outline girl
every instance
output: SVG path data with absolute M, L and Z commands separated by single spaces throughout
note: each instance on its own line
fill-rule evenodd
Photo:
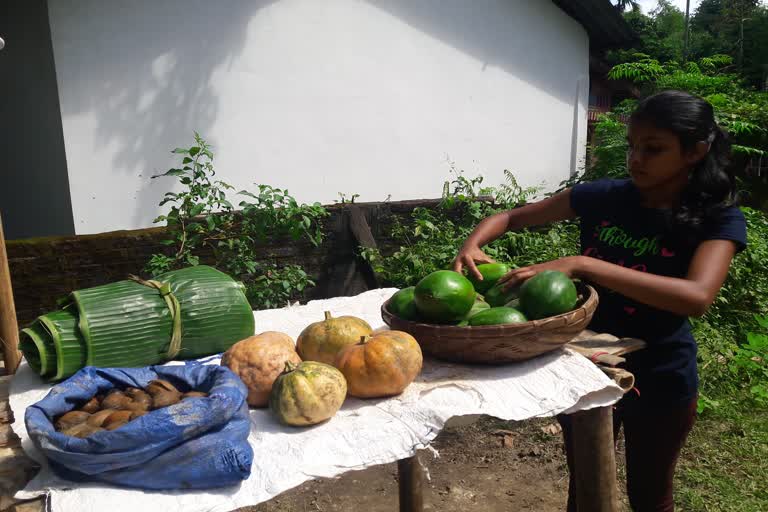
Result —
M 552 269 L 592 283 L 601 297 L 589 329 L 618 336 L 645 339 L 648 348 L 627 356 L 627 369 L 635 375 L 638 393 L 628 393 L 614 408 L 615 433 L 624 425 L 628 496 L 634 511 L 673 511 L 673 475 L 677 458 L 695 419 L 697 400 L 696 344 L 687 317 L 704 315 L 725 280 L 733 256 L 746 246 L 746 225 L 742 213 L 735 205 L 735 179 L 728 165 L 730 146 L 725 135 L 714 119 L 712 106 L 702 99 L 681 91 L 665 91 L 642 100 L 629 120 L 627 161 L 630 179 L 598 181 L 580 184 L 539 202 L 488 217 L 479 224 L 464 243 L 452 267 L 459 273 L 464 268 L 481 280 L 476 264 L 492 261 L 480 248 L 511 230 L 579 217 L 582 254 L 513 270 L 501 279 L 508 286 L 515 286 L 539 272 Z M 570 418 L 560 416 L 571 475 L 568 510 L 575 510 Z

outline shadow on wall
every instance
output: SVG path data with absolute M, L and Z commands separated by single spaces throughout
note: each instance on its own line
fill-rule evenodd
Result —
M 465 0 L 365 0 L 370 4 L 384 11 L 419 30 L 483 62 L 483 69 L 488 66 L 495 66 L 547 93 L 555 99 L 566 104 L 572 104 L 578 76 L 574 76 L 572 81 L 564 81 L 562 67 L 571 63 L 563 61 L 563 49 L 573 47 L 574 41 L 573 34 L 582 34 L 586 41 L 586 33 L 582 27 L 550 1 L 510 0 L 485 0 L 481 2 L 469 2 Z M 587 54 L 583 58 L 583 69 L 575 65 L 581 74 L 587 74 Z M 541 33 L 538 40 L 532 40 L 531 34 Z M 563 23 L 552 23 L 557 18 L 564 19 Z
M 214 70 L 225 70 L 243 53 L 249 23 L 260 11 L 278 0 L 228 0 L 222 3 L 203 0 L 134 0 L 128 3 L 117 0 L 58 0 L 49 2 L 56 61 L 67 63 L 57 67 L 63 116 L 75 124 L 94 122 L 96 128 L 83 131 L 95 134 L 94 146 L 106 149 L 112 157 L 110 172 L 136 176 L 137 190 L 132 191 L 132 223 L 147 226 L 163 193 L 173 185 L 170 180 L 160 183 L 149 180 L 151 175 L 164 171 L 171 161 L 169 149 L 191 143 L 193 130 L 199 130 L 216 148 L 218 141 L 212 138 L 208 128 L 216 121 L 220 106 L 212 81 Z M 495 66 L 547 93 L 554 100 L 570 105 L 574 99 L 575 80 L 563 80 L 563 66 L 580 66 L 563 58 L 561 48 L 573 46 L 574 34 L 584 31 L 552 3 L 523 0 L 487 0 L 479 5 L 463 0 L 365 0 L 372 6 L 482 62 L 484 66 Z M 67 144 L 77 144 L 77 137 L 67 133 Z M 541 37 L 532 38 L 536 33 L 536 25 L 541 24 Z M 77 171 L 70 163 L 70 176 Z M 563 23 L 552 23 L 562 17 Z
M 191 145 L 194 129 L 204 134 L 217 117 L 219 104 L 211 83 L 213 70 L 224 68 L 242 52 L 249 22 L 256 12 L 278 0 L 229 0 L 225 2 L 212 2 L 204 0 L 134 0 L 130 2 L 95 0 L 57 0 L 49 4 L 56 61 L 68 63 L 57 68 L 64 116 L 94 116 L 97 147 L 110 147 L 113 154 L 112 172 L 140 173 L 142 186 L 134 195 L 134 220 L 145 220 L 146 212 L 154 210 L 163 192 L 171 186 L 170 182 L 160 187 L 150 182 L 150 175 L 167 170 L 157 166 L 169 162 L 169 151 L 175 147 Z

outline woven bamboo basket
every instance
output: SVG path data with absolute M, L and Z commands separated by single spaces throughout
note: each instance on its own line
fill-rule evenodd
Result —
M 578 334 L 587 327 L 596 309 L 599 300 L 597 292 L 589 285 L 578 283 L 579 299 L 576 309 L 564 314 L 518 324 L 461 327 L 448 325 L 427 324 L 405 320 L 394 315 L 388 310 L 389 300 L 382 305 L 381 312 L 384 322 L 392 329 L 409 333 L 418 341 L 423 351 L 439 359 L 461 363 L 497 364 L 527 360 L 556 349 L 571 341 Z

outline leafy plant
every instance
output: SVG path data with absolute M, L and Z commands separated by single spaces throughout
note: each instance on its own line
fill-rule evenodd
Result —
M 748 330 L 754 327 L 754 315 L 768 315 L 768 217 L 762 212 L 749 208 L 742 208 L 747 223 L 748 248 L 734 258 L 728 277 L 706 318 L 719 327 L 731 326 L 742 339 Z
M 296 294 L 302 292 L 305 288 L 316 285 L 302 267 L 293 264 L 280 267 L 274 264 L 263 264 L 260 274 L 255 277 L 250 285 L 246 287 L 246 294 L 251 304 L 256 304 L 265 309 L 284 307 Z
M 403 287 L 413 285 L 428 273 L 449 267 L 463 242 L 478 223 L 485 218 L 496 213 L 519 206 L 533 198 L 540 190 L 536 187 L 522 187 L 511 172 L 504 170 L 505 180 L 500 187 L 483 187 L 483 176 L 469 178 L 454 168 L 450 170 L 453 176 L 444 183 L 441 203 L 434 209 L 416 208 L 412 213 L 410 223 L 396 222 L 392 229 L 393 238 L 404 241 L 402 245 L 390 255 L 383 255 L 377 250 L 364 250 L 361 255 L 371 263 L 374 270 L 384 282 L 394 286 Z M 571 223 L 560 223 L 543 230 L 524 230 L 508 233 L 484 248 L 487 254 L 494 259 L 521 266 L 578 253 L 578 227 Z
M 636 60 L 619 64 L 613 67 L 609 72 L 608 77 L 614 80 L 628 79 L 637 82 L 650 82 L 657 79 L 665 73 L 665 68 L 656 60 L 642 54 L 635 54 Z
M 273 262 L 265 262 L 260 250 L 266 241 L 287 238 L 305 240 L 316 247 L 323 241 L 322 219 L 329 214 L 319 202 L 311 205 L 300 204 L 285 190 L 262 184 L 257 186 L 259 192 L 239 191 L 238 195 L 247 198 L 239 202 L 240 211 L 236 211 L 226 193 L 234 188 L 226 182 L 214 179 L 213 154 L 210 147 L 201 136 L 195 132 L 195 145 L 189 148 L 177 148 L 172 152 L 181 155 L 181 166 L 151 178 L 175 177 L 182 186 L 180 192 L 167 192 L 160 205 L 171 204 L 170 212 L 156 218 L 155 223 L 166 222 L 167 238 L 161 242 L 171 248 L 169 253 L 153 254 L 144 271 L 154 275 L 188 265 L 199 265 L 201 256 L 210 254 L 213 265 L 225 272 L 244 281 L 247 294 L 254 308 L 267 308 L 283 305 L 291 298 L 314 284 L 303 269 L 295 265 L 279 266 Z
M 334 200 L 335 203 L 344 204 L 354 204 L 356 199 L 361 195 L 359 194 L 351 194 L 348 198 L 347 195 L 341 192 L 338 193 L 338 194 L 340 198 L 339 200 Z
M 674 60 L 661 65 L 658 60 L 642 54 L 636 54 L 631 61 L 619 63 L 611 69 L 608 75 L 612 80 L 627 79 L 639 84 L 648 93 L 669 89 L 684 90 L 703 97 L 711 102 L 715 110 L 718 121 L 729 133 L 734 143 L 733 151 L 749 157 L 764 155 L 768 149 L 768 94 L 746 89 L 737 75 L 727 72 L 731 62 L 730 56 L 720 54 L 702 58 L 697 62 L 688 62 L 682 67 Z
M 182 167 L 170 169 L 161 175 L 152 175 L 152 179 L 160 177 L 176 177 L 185 188 L 183 192 L 167 192 L 159 206 L 171 204 L 171 210 L 165 215 L 158 216 L 153 222 L 166 222 L 168 238 L 161 242 L 174 248 L 173 255 L 154 254 L 145 270 L 154 275 L 186 265 L 198 265 L 199 259 L 192 251 L 203 244 L 206 238 L 206 231 L 214 231 L 225 221 L 224 216 L 212 216 L 213 212 L 220 210 L 230 214 L 233 206 L 226 199 L 226 190 L 232 189 L 231 185 L 211 178 L 216 175 L 212 164 L 213 156 L 210 146 L 195 132 L 195 145 L 187 149 L 177 148 L 172 151 L 182 156 Z M 205 226 L 198 221 L 201 216 L 205 217 Z
M 731 368 L 734 373 L 739 374 L 749 387 L 749 391 L 756 402 L 761 405 L 768 406 L 768 316 L 756 316 L 755 320 L 760 326 L 759 332 L 748 332 L 747 337 L 747 342 L 739 346 L 735 352 Z

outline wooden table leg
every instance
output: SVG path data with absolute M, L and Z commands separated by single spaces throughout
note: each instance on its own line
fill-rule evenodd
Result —
M 572 413 L 572 422 L 577 510 L 581 512 L 617 512 L 619 508 L 613 427 L 612 407 L 608 406 Z
M 419 459 L 418 453 L 409 458 L 398 460 L 399 501 L 400 512 L 421 512 L 423 508 L 423 477 L 424 471 Z

